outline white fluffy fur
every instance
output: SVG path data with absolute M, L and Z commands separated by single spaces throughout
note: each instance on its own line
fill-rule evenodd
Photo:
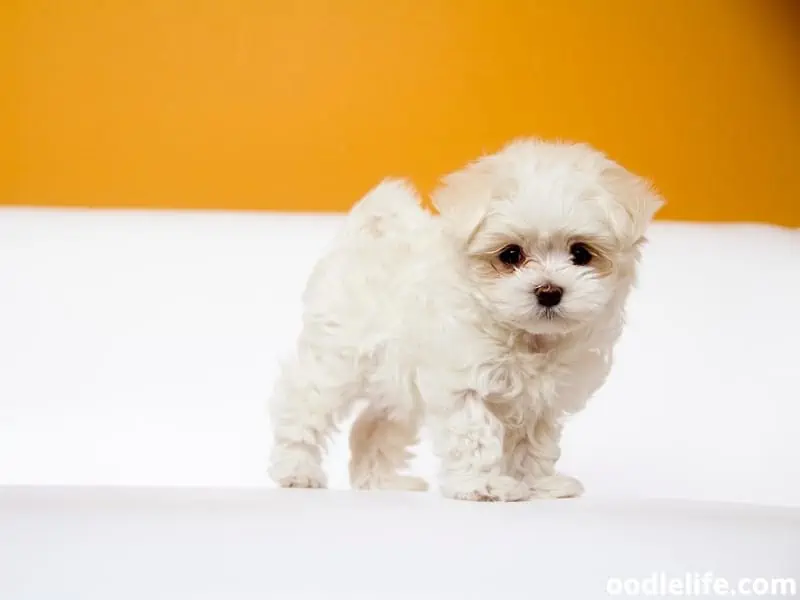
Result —
M 330 249 L 313 270 L 304 297 L 304 319 L 295 358 L 283 366 L 271 407 L 275 438 L 269 474 L 282 487 L 325 487 L 326 481 L 321 462 L 327 438 L 357 400 L 368 401 L 350 433 L 352 486 L 362 489 L 426 489 L 425 481 L 403 473 L 421 425 L 427 427 L 441 466 L 439 485 L 445 497 L 470 500 L 513 501 L 537 497 L 570 497 L 583 492 L 579 481 L 556 472 L 563 419 L 581 408 L 607 377 L 645 230 L 661 203 L 646 182 L 586 145 L 520 139 L 446 177 L 433 198 L 439 214 L 424 211 L 414 190 L 405 181 L 385 180 L 355 206 Z M 532 290 L 546 282 L 564 288 L 563 302 L 549 311 L 539 306 Z M 510 243 L 523 247 L 527 261 L 513 269 L 497 261 L 498 253 Z M 576 266 L 568 250 L 577 240 L 589 245 L 595 257 L 587 266 Z

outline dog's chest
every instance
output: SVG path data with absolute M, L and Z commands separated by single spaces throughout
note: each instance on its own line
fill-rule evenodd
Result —
M 489 367 L 488 380 L 491 384 L 486 397 L 494 404 L 514 406 L 516 410 L 532 410 L 537 412 L 548 407 L 556 407 L 565 385 L 576 376 L 579 366 L 576 362 L 566 360 L 555 353 L 547 352 L 519 352 L 508 354 Z

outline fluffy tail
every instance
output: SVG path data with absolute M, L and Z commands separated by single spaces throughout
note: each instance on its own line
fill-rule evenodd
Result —
M 422 208 L 420 197 L 412 184 L 406 180 L 402 179 L 391 178 L 384 180 L 370 191 L 352 207 L 348 220 L 348 227 L 368 234 L 374 237 L 381 237 L 385 235 L 404 230 L 415 229 L 429 222 L 431 215 Z

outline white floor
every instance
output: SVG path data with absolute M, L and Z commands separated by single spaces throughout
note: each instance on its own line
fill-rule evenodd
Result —
M 338 218 L 243 214 L 101 213 L 2 209 L 0 213 L 0 484 L 23 486 L 0 488 L 0 598 L 137 598 L 364 597 L 461 598 L 509 593 L 522 597 L 604 598 L 604 577 L 643 576 L 654 570 L 726 570 L 738 576 L 800 575 L 800 315 L 800 231 L 764 226 L 656 225 L 645 253 L 640 288 L 631 300 L 629 323 L 611 380 L 568 429 L 561 467 L 584 481 L 588 494 L 581 500 L 508 506 L 464 505 L 425 495 L 271 491 L 264 472 L 270 434 L 264 410 L 278 354 L 288 349 L 298 325 L 300 291 L 313 260 L 333 231 Z M 344 445 L 339 443 L 328 461 L 334 488 L 346 490 Z M 416 469 L 428 477 L 436 466 L 423 444 Z

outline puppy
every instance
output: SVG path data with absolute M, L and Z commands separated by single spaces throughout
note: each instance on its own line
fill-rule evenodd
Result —
M 327 438 L 357 400 L 367 400 L 350 433 L 350 479 L 354 489 L 426 490 L 425 481 L 403 473 L 422 424 L 427 427 L 440 465 L 439 488 L 447 498 L 482 501 L 517 501 L 535 497 L 570 497 L 582 494 L 581 483 L 555 471 L 564 417 L 580 410 L 607 378 L 646 229 L 662 202 L 646 182 L 587 145 L 520 139 L 444 178 L 433 199 L 437 214 L 424 211 L 414 190 L 402 180 L 386 180 L 366 195 L 352 210 L 334 244 L 312 271 L 304 296 L 304 317 L 294 359 L 283 366 L 271 406 L 274 440 L 269 474 L 280 486 L 314 488 L 327 485 L 321 462 Z

